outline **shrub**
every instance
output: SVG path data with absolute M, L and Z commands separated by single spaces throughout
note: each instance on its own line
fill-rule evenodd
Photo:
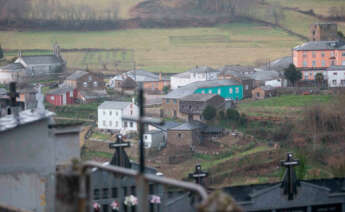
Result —
M 227 109 L 226 113 L 227 113 L 226 115 L 228 120 L 238 121 L 240 119 L 240 115 L 238 111 L 234 109 L 228 108 L 230 109 Z
M 205 119 L 208 120 L 212 120 L 216 115 L 216 110 L 215 108 L 211 106 L 207 106 L 204 110 L 202 114 Z

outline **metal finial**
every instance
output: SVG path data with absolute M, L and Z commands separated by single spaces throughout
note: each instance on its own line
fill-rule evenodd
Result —
M 281 161 L 281 166 L 286 167 L 286 169 L 281 186 L 285 195 L 288 195 L 288 200 L 293 200 L 295 195 L 297 195 L 297 187 L 301 185 L 300 184 L 298 180 L 295 172 L 294 167 L 295 166 L 299 165 L 299 161 L 294 159 L 293 158 L 293 154 L 291 153 L 287 153 L 287 157 L 285 161 Z

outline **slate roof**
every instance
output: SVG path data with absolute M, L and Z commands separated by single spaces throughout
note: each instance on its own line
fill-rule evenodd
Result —
M 190 77 L 190 75 L 191 73 L 187 71 L 188 72 L 185 72 L 173 75 L 172 77 L 183 78 L 189 79 Z
M 248 66 L 232 65 L 227 65 L 220 69 L 221 73 L 221 74 L 225 74 L 229 72 L 230 73 L 234 72 L 241 73 L 248 73 L 255 72 L 255 71 L 254 67 Z
M 254 73 L 249 75 L 248 76 L 253 79 L 259 81 L 265 81 L 272 80 L 280 78 L 280 76 L 279 72 L 275 71 L 258 71 Z
M 186 101 L 190 101 L 205 102 L 214 97 L 214 96 L 218 96 L 215 94 L 201 94 L 197 93 L 199 94 L 192 94 L 184 97 L 179 100 Z
M 0 71 L 7 71 L 16 72 L 21 71 L 25 68 L 24 67 L 22 64 L 18 63 L 13 63 L 0 67 Z
M 88 72 L 80 70 L 78 70 L 76 71 L 67 77 L 66 80 L 76 80 L 82 77 L 83 76 L 87 75 L 88 73 Z
M 280 184 L 280 182 L 275 183 L 259 184 L 244 185 L 227 187 L 223 188 L 223 191 L 231 195 L 235 200 L 239 202 L 246 201 L 250 201 L 251 199 L 250 194 L 257 192 L 261 190 L 269 188 L 278 184 Z M 300 181 L 303 182 L 312 184 L 330 189 L 330 193 L 341 193 L 345 192 L 345 178 L 335 178 L 331 179 L 326 179 L 304 180 Z
M 265 91 L 275 90 L 274 89 L 274 87 L 268 85 L 266 86 L 260 86 L 261 89 Z
M 164 98 L 169 99 L 179 99 L 189 95 L 193 94 L 195 90 L 196 90 L 199 88 L 207 88 L 225 86 L 236 85 L 240 85 L 240 83 L 234 80 L 230 80 L 226 79 L 228 80 L 220 80 L 202 81 L 194 82 L 185 86 L 183 86 L 174 90 L 167 94 Z
M 293 63 L 292 58 L 292 56 L 286 56 L 275 60 L 270 63 L 269 67 L 265 66 L 260 67 L 259 69 L 263 70 L 267 70 L 269 68 L 270 70 L 274 70 L 280 72 L 284 72 L 284 69 L 288 68 L 289 65 Z
M 167 131 L 167 130 L 178 126 L 182 124 L 177 122 L 171 121 L 165 121 L 164 124 L 160 125 L 156 124 L 150 124 L 153 126 L 157 128 L 162 130 L 163 131 Z
M 121 81 L 127 78 L 128 77 L 132 78 L 134 81 L 139 82 L 146 82 L 159 81 L 159 77 L 158 75 L 151 72 L 150 72 L 143 70 L 134 70 L 121 74 L 117 75 L 111 80 L 117 80 Z M 166 80 L 168 80 L 169 79 L 163 78 L 161 79 Z
M 205 66 L 197 67 L 199 66 L 195 67 L 191 69 L 188 71 L 186 72 L 195 73 L 207 73 L 214 72 L 218 72 L 220 71 L 207 66 Z
M 207 127 L 207 125 L 199 121 L 193 120 L 194 121 L 187 122 L 180 125 L 176 127 L 170 129 L 170 130 L 181 131 L 185 131 L 197 129 L 206 129 Z
M 331 66 L 325 70 L 330 71 L 337 70 L 340 71 L 338 70 L 345 71 L 345 66 L 341 65 L 343 66 Z
M 331 50 L 338 49 L 345 50 L 345 42 L 343 41 L 310 41 L 297 46 L 293 49 L 298 51 L 305 50 L 303 51 L 312 50 Z
M 103 98 L 108 96 L 107 92 L 104 90 L 80 90 L 79 92 L 81 96 L 82 96 L 86 99 L 94 99 Z
M 28 65 L 34 65 L 51 64 L 62 64 L 64 63 L 62 59 L 54 55 L 37 55 L 33 56 L 21 56 L 20 58 Z
M 59 88 L 52 90 L 51 90 L 48 92 L 46 93 L 52 95 L 61 94 L 65 94 L 67 92 L 73 91 L 73 88 L 67 87 L 61 87 L 63 88 Z
M 122 109 L 128 106 L 131 102 L 127 102 L 115 101 L 106 101 L 97 107 L 99 108 L 97 109 Z

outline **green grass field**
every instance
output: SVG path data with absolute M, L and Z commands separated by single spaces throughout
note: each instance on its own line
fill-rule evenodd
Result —
M 251 23 L 235 23 L 233 24 L 221 25 L 217 27 L 193 28 L 155 29 L 141 29 L 95 32 L 87 32 L 55 31 L 44 32 L 34 31 L 26 32 L 0 31 L 0 39 L 4 49 L 50 49 L 54 42 L 58 42 L 62 48 L 110 48 L 133 49 L 134 55 L 129 58 L 134 57 L 136 62 L 136 67 L 158 72 L 181 72 L 197 65 L 208 65 L 216 68 L 228 64 L 251 64 L 260 59 L 265 61 L 269 58 L 272 60 L 284 56 L 289 55 L 292 47 L 302 42 L 298 38 L 291 36 L 279 29 Z M 81 63 L 86 56 L 73 53 L 67 53 L 66 59 L 68 64 L 73 67 Z M 102 60 L 108 56 L 102 54 L 102 56 L 93 56 L 92 61 Z
M 274 97 L 261 100 L 244 102 L 238 105 L 238 108 L 241 113 L 244 113 L 249 116 L 259 116 L 266 117 L 264 116 L 281 117 L 297 117 L 301 113 L 305 106 L 317 104 L 327 103 L 333 100 L 333 96 L 329 95 L 283 95 L 285 96 Z

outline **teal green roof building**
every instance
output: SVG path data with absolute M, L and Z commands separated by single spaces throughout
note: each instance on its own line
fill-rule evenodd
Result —
M 217 94 L 221 96 L 226 99 L 239 100 L 243 99 L 243 87 L 241 83 L 233 80 L 214 80 L 210 81 L 205 81 L 195 82 L 185 86 L 179 88 L 172 91 L 164 97 L 166 98 L 164 99 L 177 99 L 182 98 L 188 95 L 197 93 L 206 94 Z

